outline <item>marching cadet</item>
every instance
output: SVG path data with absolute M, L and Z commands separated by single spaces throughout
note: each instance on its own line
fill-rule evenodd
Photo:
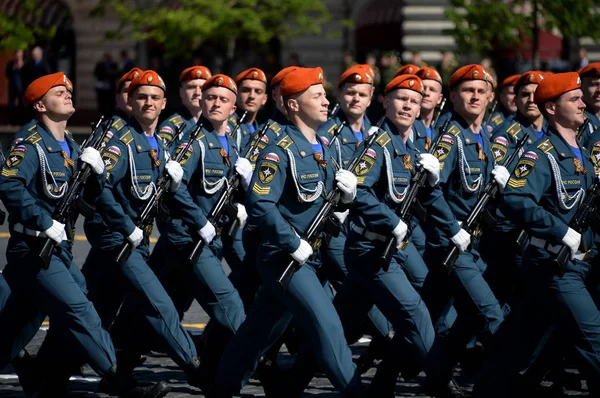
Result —
M 342 191 L 341 205 L 345 207 L 354 199 L 356 191 L 356 178 L 348 171 L 335 171 L 328 147 L 320 142 L 317 132 L 318 126 L 326 121 L 328 103 L 323 85 L 323 73 L 321 68 L 298 68 L 284 77 L 280 87 L 290 122 L 286 129 L 286 135 L 275 145 L 269 145 L 259 160 L 246 197 L 246 203 L 251 217 L 256 219 L 263 236 L 257 255 L 257 266 L 263 282 L 250 313 L 236 334 L 229 343 L 221 360 L 217 377 L 217 395 L 227 397 L 237 394 L 252 373 L 260 356 L 280 337 L 292 317 L 304 336 L 321 368 L 337 389 L 346 397 L 360 396 L 360 375 L 352 360 L 352 354 L 345 341 L 341 324 L 333 305 L 316 275 L 319 264 L 319 257 L 313 257 L 313 249 L 307 241 L 301 238 L 324 202 L 324 196 L 336 186 Z M 282 294 L 276 280 L 291 259 L 301 264 L 293 276 L 288 289 Z
M 526 286 L 521 315 L 516 322 L 509 324 L 507 344 L 499 347 L 498 355 L 476 385 L 475 392 L 479 397 L 506 397 L 521 388 L 522 382 L 518 374 L 539 350 L 539 341 L 552 330 L 561 334 L 564 342 L 575 347 L 580 372 L 587 378 L 590 396 L 598 396 L 598 377 L 600 373 L 600 313 L 587 287 L 591 271 L 588 252 L 582 251 L 581 247 L 592 247 L 594 234 L 589 227 L 577 232 L 569 226 L 593 183 L 597 183 L 590 154 L 577 142 L 577 130 L 584 122 L 585 104 L 582 100 L 581 79 L 576 72 L 548 75 L 536 88 L 535 101 L 549 122 L 548 135 L 539 140 L 522 155 L 511 175 L 504 193 L 504 214 L 515 223 L 522 222 L 531 239 L 524 253 L 521 272 Z M 563 269 L 557 264 L 557 254 L 564 247 L 568 248 L 569 256 Z
M 111 126 L 111 129 L 107 135 L 106 142 L 111 139 L 114 135 L 119 133 L 126 124 L 132 113 L 132 109 L 128 102 L 128 97 L 127 90 L 132 81 L 144 72 L 138 68 L 133 68 L 122 76 L 118 82 L 116 88 L 115 100 L 116 104 L 116 111 L 114 116 L 113 114 L 113 122 Z
M 496 164 L 503 164 L 505 158 L 510 157 L 516 149 L 518 142 L 525 136 L 527 141 L 521 152 L 526 151 L 528 147 L 542 137 L 547 129 L 547 123 L 534 100 L 534 94 L 538 85 L 545 78 L 545 73 L 541 71 L 530 71 L 520 75 L 519 79 L 514 83 L 514 92 L 517 111 L 514 117 L 505 120 L 501 125 L 497 127 L 491 141 L 491 152 Z M 522 225 L 515 226 L 512 222 L 506 219 L 500 208 L 496 213 L 496 222 L 492 229 L 487 229 L 483 232 L 479 246 L 479 250 L 488 267 L 488 279 L 493 291 L 502 304 L 516 298 L 514 288 L 519 279 L 518 277 L 521 264 L 521 248 L 517 241 L 518 237 L 522 230 Z M 512 164 L 504 166 L 509 170 L 513 170 L 517 160 Z M 502 246 L 502 250 L 497 249 Z
M 405 74 L 415 74 L 421 69 L 420 66 L 418 66 L 414 64 L 407 64 L 398 68 L 394 75 L 394 78 Z
M 420 111 L 419 120 L 425 128 L 427 140 L 423 148 L 424 150 L 428 150 L 435 137 L 433 129 L 439 127 L 433 125 L 436 110 L 442 101 L 443 97 L 442 91 L 443 83 L 440 74 L 433 68 L 425 66 L 415 73 L 422 80 L 424 89 L 423 96 L 423 100 L 421 104 Z M 417 146 L 420 143 L 416 142 Z
M 164 82 L 158 74 L 151 70 L 147 70 L 132 81 L 128 89 L 128 100 L 132 110 L 132 116 L 127 127 L 128 131 L 110 141 L 102 156 L 107 172 L 106 185 L 96 203 L 97 210 L 104 219 L 104 227 L 87 236 L 93 249 L 99 250 L 104 261 L 87 263 L 84 273 L 88 282 L 90 299 L 94 302 L 104 325 L 111 325 L 124 298 L 123 306 L 131 315 L 131 325 L 126 336 L 118 359 L 123 372 L 130 374 L 137 363 L 139 357 L 147 347 L 147 339 L 141 338 L 137 325 L 149 325 L 162 340 L 169 355 L 189 376 L 189 384 L 200 386 L 199 364 L 193 342 L 179 321 L 175 307 L 156 276 L 147 265 L 150 230 L 142 231 L 135 223 L 150 196 L 156 193 L 156 180 L 165 173 L 171 178 L 170 193 L 176 192 L 181 182 L 183 171 L 178 163 L 170 160 L 162 142 L 156 133 L 160 113 L 166 104 Z M 106 262 L 116 258 L 117 254 L 127 241 L 134 247 L 131 254 L 119 268 L 115 265 L 107 267 Z M 106 286 L 111 286 L 112 296 L 106 293 Z M 135 322 L 134 315 L 141 319 Z
M 589 123 L 586 131 L 580 133 L 580 138 L 585 144 L 590 134 L 600 128 L 600 62 L 594 62 L 587 65 L 578 72 L 582 81 L 581 88 L 583 92 L 583 97 L 582 99 L 586 106 L 585 115 L 586 119 L 589 119 Z
M 387 114 L 375 143 L 360 160 L 354 171 L 358 180 L 357 196 L 350 211 L 350 230 L 346 246 L 345 258 L 349 274 L 334 301 L 347 336 L 354 328 L 374 303 L 394 326 L 395 334 L 390 347 L 369 389 L 369 397 L 393 396 L 396 380 L 401 370 L 406 380 L 415 377 L 423 366 L 434 341 L 435 334 L 428 309 L 413 286 L 409 272 L 405 271 L 404 264 L 411 261 L 422 261 L 411 242 L 403 249 L 409 226 L 396 214 L 411 184 L 412 176 L 420 164 L 427 173 L 427 185 L 419 194 L 419 201 L 432 210 L 431 218 L 441 230 L 453 237 L 462 229 L 447 207 L 436 205 L 443 200 L 438 184 L 440 172 L 440 163 L 432 154 L 419 152 L 409 138 L 413 124 L 419 112 L 424 89 L 422 80 L 417 75 L 405 74 L 394 78 L 386 87 L 384 105 Z M 393 237 L 397 251 L 386 270 L 380 258 L 389 237 Z
M 185 141 L 184 137 L 191 132 L 202 113 L 201 107 L 202 91 L 202 86 L 212 75 L 211 71 L 205 66 L 193 66 L 183 70 L 179 77 L 179 94 L 182 103 L 178 110 L 170 116 L 160 125 L 158 134 L 170 148 L 174 151 L 178 144 Z M 178 136 L 175 136 L 183 123 L 183 127 Z M 174 143 L 170 142 L 175 139 Z
M 259 130 L 256 118 L 261 108 L 266 102 L 268 98 L 267 89 L 267 79 L 265 73 L 261 70 L 257 68 L 250 68 L 239 73 L 235 78 L 235 82 L 239 89 L 237 101 L 238 112 L 229 119 L 231 134 L 234 131 L 242 114 L 246 111 L 246 118 L 238 129 L 234 139 L 241 153 L 245 151 L 255 133 Z
M 48 352 L 82 358 L 102 377 L 100 390 L 111 395 L 126 396 L 163 397 L 170 389 L 163 381 L 152 387 L 135 390 L 133 380 L 117 371 L 114 347 L 108 333 L 102 329 L 98 314 L 86 296 L 85 282 L 79 269 L 72 261 L 72 231 L 65 231 L 65 225 L 52 218 L 55 207 L 68 190 L 70 180 L 77 168 L 77 162 L 87 163 L 92 171 L 84 190 L 83 199 L 92 204 L 105 184 L 104 164 L 98 151 L 87 147 L 80 155 L 78 146 L 66 129 L 67 121 L 74 112 L 71 81 L 61 72 L 39 78 L 30 84 L 24 94 L 24 104 L 33 107 L 36 123 L 29 136 L 17 144 L 9 154 L 0 174 L 0 197 L 9 211 L 9 227 L 11 234 L 7 249 L 7 264 L 3 274 L 11 289 L 11 296 L 0 316 L 2 320 L 0 354 L 0 364 L 13 359 L 35 334 L 45 316 L 49 315 L 52 325 L 48 337 L 61 346 L 46 350 L 47 339 L 41 347 L 38 366 L 53 374 L 56 358 L 43 357 Z M 32 261 L 32 253 L 39 251 L 46 239 L 54 240 L 57 245 L 52 253 L 47 269 L 41 266 L 41 261 Z M 52 385 L 42 386 L 41 396 L 65 395 L 69 375 L 59 381 L 51 380 Z M 55 390 L 56 382 L 60 382 L 61 390 Z M 27 323 L 32 327 L 21 333 Z
M 452 235 L 426 222 L 427 244 L 424 261 L 429 265 L 429 272 L 421 292 L 433 319 L 438 319 L 453 297 L 458 317 L 466 321 L 455 323 L 444 341 L 437 339 L 425 369 L 427 374 L 424 390 L 432 396 L 460 396 L 456 386 L 451 382 L 452 369 L 458 359 L 459 354 L 474 333 L 483 332 L 488 339 L 496 333 L 505 316 L 502 309 L 483 276 L 486 266 L 474 245 L 469 249 L 472 237 L 463 229 Z M 464 222 L 476 203 L 480 192 L 493 177 L 502 189 L 508 179 L 508 171 L 504 167 L 494 164 L 489 141 L 484 138 L 482 123 L 493 82 L 488 72 L 480 65 L 471 64 L 458 69 L 449 80 L 450 100 L 455 106 L 450 125 L 444 132 L 440 143 L 433 154 L 439 159 L 441 168 L 440 183 L 444 198 L 436 206 L 447 206 L 460 222 Z M 442 262 L 452 246 L 458 246 L 460 254 L 450 272 Z
M 173 214 L 185 227 L 166 232 L 167 244 L 166 251 L 171 259 L 169 265 L 179 277 L 173 281 L 167 291 L 184 290 L 187 295 L 194 297 L 211 318 L 211 332 L 205 331 L 203 338 L 204 349 L 200 356 L 202 377 L 208 380 L 214 377 L 222 350 L 230 337 L 235 334 L 245 318 L 244 306 L 238 293 L 225 273 L 221 264 L 222 239 L 216 236 L 216 230 L 225 226 L 214 224 L 207 217 L 225 189 L 233 172 L 239 173 L 244 190 L 248 187 L 253 172 L 249 160 L 239 156 L 235 140 L 227 134 L 227 120 L 235 110 L 237 87 L 233 79 L 220 73 L 208 79 L 202 87 L 203 94 L 201 120 L 203 127 L 200 135 L 187 150 L 181 163 L 184 170 L 183 184 L 173 198 L 171 207 L 179 210 Z M 191 267 L 187 259 L 194 246 L 196 234 L 205 242 L 197 261 Z M 242 229 L 247 217 L 244 205 L 237 203 L 237 217 Z M 187 143 L 181 143 L 175 154 L 186 149 Z
M 507 120 L 511 120 L 514 115 L 517 111 L 517 107 L 515 101 L 515 97 L 516 93 L 515 84 L 519 79 L 521 75 L 515 74 L 504 79 L 498 86 L 496 90 L 498 97 L 498 109 L 491 115 L 489 125 L 485 126 L 490 134 L 493 134 L 495 130 Z

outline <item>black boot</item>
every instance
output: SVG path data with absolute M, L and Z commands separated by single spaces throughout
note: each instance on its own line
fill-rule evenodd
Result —
M 387 397 L 391 398 L 395 397 L 395 389 L 400 370 L 399 360 L 392 360 L 388 355 L 379 365 L 375 375 L 367 391 L 369 397 L 376 398 L 380 397 L 383 398 Z
M 170 386 L 164 381 L 147 386 L 138 386 L 135 380 L 128 375 L 117 372 L 115 365 L 109 371 L 109 372 L 100 382 L 99 388 L 101 392 L 113 396 L 117 396 L 123 398 L 161 398 L 167 395 L 170 391 Z
M 214 382 L 214 378 L 210 376 L 208 372 L 203 367 L 199 359 L 195 357 L 190 365 L 190 368 L 188 372 L 188 384 L 195 387 L 199 388 L 204 396 L 208 398 L 215 398 L 214 389 L 215 389 Z
M 365 373 L 374 366 L 374 361 L 382 358 L 387 351 L 393 337 L 388 335 L 384 337 L 380 336 L 375 336 L 371 341 L 368 346 L 367 351 L 360 355 L 360 357 L 356 360 L 356 364 L 361 374 Z
M 426 378 L 421 387 L 421 391 L 427 395 L 437 398 L 462 398 L 466 396 L 458 384 L 452 379 L 447 383 L 442 383 L 435 381 L 433 381 L 430 377 Z
M 257 369 L 255 373 L 255 376 L 260 382 L 263 387 L 266 398 L 275 398 L 285 396 L 281 383 L 281 377 L 282 375 L 280 370 L 278 364 L 265 356 L 262 356 L 259 360 Z
M 17 375 L 24 393 L 29 396 L 34 394 L 39 391 L 42 383 L 42 380 L 39 373 L 39 367 L 37 359 L 31 357 L 27 351 L 23 349 L 11 363 Z

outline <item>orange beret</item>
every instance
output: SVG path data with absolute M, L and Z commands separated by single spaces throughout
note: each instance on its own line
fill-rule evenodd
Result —
M 116 91 L 118 94 L 121 90 L 125 82 L 131 81 L 135 79 L 138 76 L 144 72 L 140 69 L 135 67 L 128 72 L 122 76 L 118 82 L 116 89 Z
M 280 84 L 286 75 L 291 72 L 299 68 L 298 66 L 291 66 L 284 68 L 277 73 L 272 79 L 271 82 L 271 86 L 272 88 Z
M 567 92 L 581 88 L 581 78 L 577 72 L 567 72 L 565 73 L 559 73 L 546 76 L 544 80 L 539 84 L 535 92 L 534 101 L 537 104 L 541 104 L 555 99 Z
M 453 73 L 449 81 L 449 87 L 450 89 L 454 88 L 457 84 L 463 81 L 470 80 L 482 80 L 490 83 L 493 87 L 494 83 L 493 77 L 480 65 L 476 64 L 470 64 L 460 68 Z
M 498 87 L 499 90 L 501 90 L 505 87 L 510 86 L 514 86 L 521 76 L 520 74 L 515 74 L 508 77 L 503 80 L 502 81 Z
M 372 66 L 368 64 L 356 64 L 355 67 L 359 67 L 365 69 L 369 75 L 374 79 L 375 73 Z
M 138 87 L 143 86 L 155 86 L 161 88 L 166 94 L 166 87 L 164 82 L 162 78 L 155 71 L 151 70 L 146 70 L 132 80 L 129 86 L 127 91 L 129 95 L 133 95 L 132 94 Z
M 238 74 L 235 78 L 235 83 L 239 85 L 243 80 L 256 80 L 261 81 L 267 84 L 267 79 L 265 73 L 261 69 L 255 68 L 250 68 Z
M 212 75 L 211 71 L 207 67 L 203 66 L 193 66 L 187 68 L 183 70 L 179 77 L 179 82 L 182 82 L 186 80 L 205 79 L 209 79 Z
M 425 66 L 421 68 L 414 74 L 416 75 L 423 80 L 432 80 L 436 81 L 441 84 L 443 84 L 441 76 L 437 70 L 433 68 L 426 66 Z
M 600 62 L 592 62 L 594 63 L 590 63 L 578 71 L 580 77 L 600 77 Z
M 369 84 L 373 85 L 373 78 L 368 69 L 359 65 L 355 65 L 347 69 L 341 76 L 338 83 L 338 87 L 340 87 L 346 82 L 350 83 Z
M 63 72 L 57 72 L 57 73 L 46 75 L 35 80 L 28 86 L 23 95 L 23 102 L 25 106 L 29 105 L 38 100 L 44 97 L 47 92 L 52 88 L 58 86 L 63 86 L 67 88 L 67 90 L 72 92 L 73 88 L 71 81 L 66 76 Z
M 324 76 L 322 68 L 317 67 L 315 68 L 299 68 L 287 74 L 282 81 L 280 87 L 280 92 L 281 96 L 287 96 L 303 92 L 313 85 L 322 84 Z
M 532 84 L 538 84 L 545 79 L 546 75 L 544 71 L 529 71 L 522 74 L 519 78 L 514 84 L 515 93 L 520 87 L 525 85 Z
M 418 66 L 414 64 L 408 64 L 401 67 L 395 72 L 394 77 L 405 74 L 416 74 L 421 68 Z
M 223 74 L 216 74 L 211 77 L 204 83 L 202 87 L 202 91 L 205 91 L 212 87 L 222 87 L 230 90 L 237 95 L 237 86 L 233 79 Z
M 387 85 L 384 90 L 384 95 L 386 95 L 390 92 L 397 89 L 407 89 L 415 91 L 422 95 L 423 93 L 423 89 L 422 80 L 418 76 L 411 74 L 404 74 L 396 77 L 391 81 Z

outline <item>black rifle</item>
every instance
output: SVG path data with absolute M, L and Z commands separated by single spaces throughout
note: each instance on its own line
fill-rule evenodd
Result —
M 584 122 L 579 128 L 577 134 L 577 140 L 580 141 L 583 136 L 586 129 L 588 129 L 589 126 L 591 122 L 592 121 L 588 118 L 586 118 Z
M 231 224 L 226 232 L 227 236 L 231 238 L 235 237 L 239 224 L 237 217 L 237 210 L 232 201 L 233 195 L 238 189 L 240 182 L 240 175 L 235 169 L 228 181 L 225 189 L 217 201 L 208 214 L 207 219 L 214 227 L 218 226 L 225 215 L 229 214 L 232 219 Z M 199 236 L 195 236 L 196 241 L 187 259 L 193 264 L 197 262 L 205 244 L 204 240 Z M 257 135 L 253 143 L 246 153 L 244 158 L 249 158 L 253 152 L 257 149 L 262 137 L 264 136 L 271 125 L 267 122 Z
M 244 123 L 247 117 L 248 112 L 246 111 L 244 111 L 244 112 L 240 118 L 238 119 L 237 124 L 232 132 L 229 134 L 236 142 L 237 143 L 236 135 L 238 131 L 241 127 L 242 123 Z M 240 148 L 239 148 L 240 150 L 242 149 Z
M 174 143 L 178 141 L 177 140 L 179 136 L 183 131 L 185 127 L 185 123 L 181 123 L 177 129 L 174 136 L 173 137 L 165 146 L 167 151 L 168 150 L 174 145 Z
M 431 128 L 435 128 L 440 117 L 445 107 L 446 101 L 447 101 L 445 97 L 444 97 L 441 102 L 437 114 L 431 124 Z
M 65 225 L 65 229 L 70 235 L 72 226 L 80 212 L 87 216 L 94 213 L 89 204 L 85 203 L 82 194 L 85 184 L 92 171 L 91 166 L 82 162 L 81 166 L 77 169 L 71 179 L 70 185 L 68 189 L 60 200 L 52 215 L 53 219 Z M 101 116 L 94 126 L 91 134 L 84 142 L 81 151 L 89 146 L 97 150 L 100 149 L 112 123 L 112 119 L 107 125 L 102 126 L 105 116 Z M 52 239 L 46 237 L 36 255 L 41 261 L 41 268 L 46 270 L 49 266 L 52 253 L 54 248 L 59 244 Z M 103 133 L 98 134 L 99 130 Z
M 164 193 L 167 192 L 172 182 L 173 181 L 165 169 L 163 173 L 156 183 L 156 189 L 154 194 L 147 202 L 139 217 L 139 221 L 136 223 L 136 227 L 140 228 L 142 231 L 146 231 L 147 227 L 152 225 L 158 209 L 160 201 Z M 173 160 L 180 163 L 200 133 L 203 127 L 200 121 L 203 119 L 199 119 L 194 128 L 186 145 L 177 155 Z M 122 247 L 116 257 L 115 262 L 120 266 L 128 259 L 131 254 L 133 249 L 133 244 L 128 240 L 126 238 Z
M 474 207 L 464 223 L 462 225 L 462 229 L 472 235 L 478 235 L 481 231 L 481 223 L 486 213 L 488 203 L 496 197 L 500 187 L 494 178 L 486 185 Z M 452 246 L 443 263 L 447 268 L 450 273 L 459 255 L 459 250 L 456 246 Z M 525 144 L 527 140 L 527 135 L 524 135 L 517 143 L 515 150 L 505 161 L 503 165 L 508 166 L 514 161 Z
M 598 208 L 598 199 L 600 196 L 600 183 L 597 178 L 594 178 L 594 182 L 570 223 L 569 224 L 570 228 L 581 234 L 581 242 L 579 248 L 580 252 L 587 252 L 590 248 L 585 240 L 584 234 L 590 224 L 590 223 Z M 555 266 L 560 277 L 564 277 L 564 272 L 571 255 L 571 251 L 569 247 L 565 245 L 561 245 L 560 249 L 553 261 L 553 265 Z
M 488 116 L 487 116 L 483 125 L 484 127 L 488 126 L 495 111 L 497 106 L 497 100 L 494 100 L 491 105 L 491 106 L 489 110 Z
M 324 232 L 327 223 L 333 213 L 336 206 L 341 198 L 341 191 L 336 187 L 326 195 L 325 202 L 309 226 L 303 239 L 309 243 L 314 250 L 318 250 L 320 243 L 320 235 Z M 282 295 L 286 292 L 292 277 L 300 265 L 295 260 L 291 260 L 277 280 L 278 285 L 281 287 Z M 360 154 L 353 159 L 347 170 L 352 170 L 357 166 L 361 159 L 376 140 L 378 133 L 373 133 L 368 139 L 363 142 L 363 148 Z M 379 122 L 383 122 L 384 118 Z M 380 123 L 378 127 L 382 125 Z
M 328 148 L 332 148 L 335 141 L 337 141 L 344 127 L 348 125 L 347 121 L 342 121 L 342 123 L 338 126 L 337 127 L 333 134 L 333 136 L 332 140 L 328 143 Z M 336 160 L 332 158 L 333 163 L 337 171 L 338 170 L 343 166 L 338 164 Z
M 420 189 L 425 185 L 427 176 L 427 171 L 421 166 L 412 178 L 411 184 L 401 204 L 396 213 L 403 222 L 409 227 L 414 214 L 419 203 L 417 199 Z M 380 257 L 382 261 L 382 269 L 387 272 L 392 258 L 397 251 L 395 236 L 389 236 L 386 242 L 384 250 Z M 448 119 L 444 124 L 435 142 L 430 148 L 428 153 L 434 153 L 450 121 Z M 407 234 L 402 245 L 402 250 L 406 247 L 410 234 Z
M 336 104 L 330 111 L 328 115 L 328 119 L 331 119 L 336 116 L 338 112 L 340 109 L 340 105 L 341 104 L 337 103 Z

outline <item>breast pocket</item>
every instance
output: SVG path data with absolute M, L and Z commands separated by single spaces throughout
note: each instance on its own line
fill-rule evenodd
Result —
M 131 190 L 134 198 L 138 198 L 148 194 L 151 188 L 151 184 L 153 181 L 153 173 L 152 169 L 146 168 L 142 169 L 137 169 L 135 177 L 135 184 L 132 185 Z
M 483 178 L 482 176 L 484 164 L 479 159 L 475 157 L 476 158 L 467 158 L 466 164 L 461 165 L 462 171 L 464 171 L 464 179 L 463 184 L 466 182 L 470 188 L 474 188 L 478 182 Z M 461 181 L 463 178 L 461 175 Z
M 222 163 L 216 162 L 208 162 L 208 161 L 204 163 L 204 175 L 207 182 L 213 183 L 224 177 L 226 172 L 225 169 L 226 165 Z
M 314 168 L 315 169 L 310 168 L 308 169 L 302 169 L 298 170 L 296 175 L 299 188 L 301 193 L 306 194 L 310 194 L 314 193 L 317 188 L 318 184 L 321 180 L 321 175 L 318 169 Z

